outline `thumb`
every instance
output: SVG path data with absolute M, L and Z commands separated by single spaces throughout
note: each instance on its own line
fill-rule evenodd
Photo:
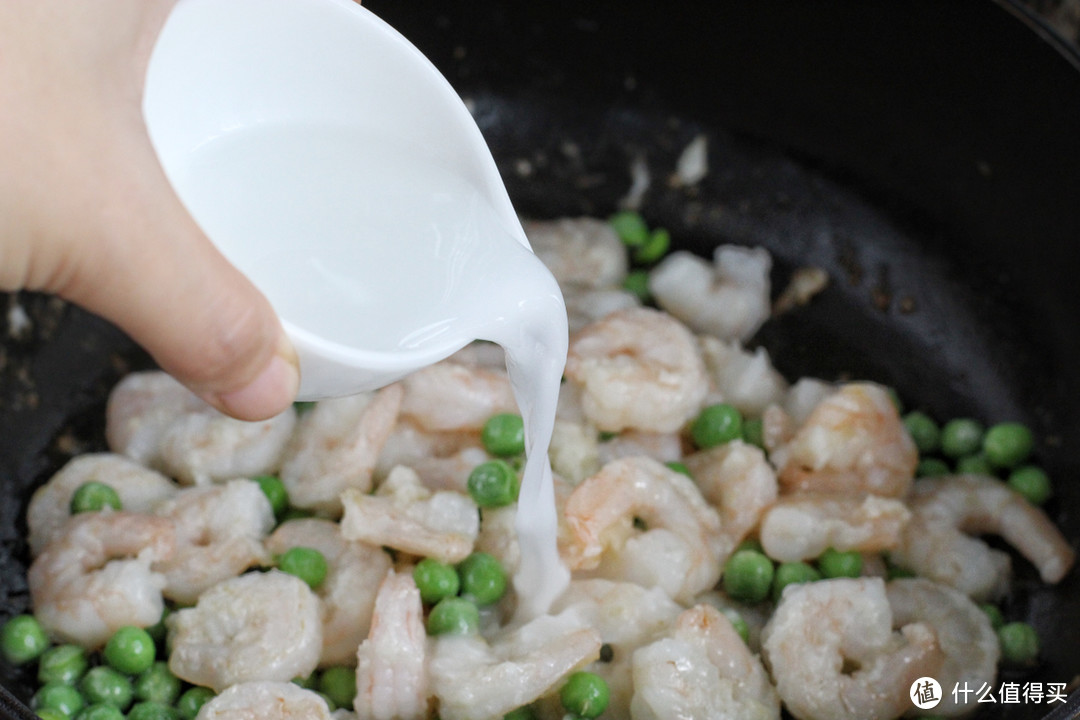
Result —
M 70 269 L 58 294 L 114 322 L 153 356 L 160 366 L 211 404 L 229 415 L 248 420 L 264 419 L 285 410 L 295 397 L 299 382 L 298 360 L 267 298 L 214 247 L 183 206 L 165 176 L 147 140 L 121 168 L 108 175 L 113 185 L 100 186 L 100 224 L 91 242 L 82 242 L 71 248 Z

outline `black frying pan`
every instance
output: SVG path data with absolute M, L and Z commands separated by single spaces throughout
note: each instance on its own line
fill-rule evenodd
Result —
M 729 0 L 664 6 L 635 2 L 535 3 L 366 0 L 365 4 L 413 40 L 472 104 L 520 213 L 537 217 L 610 213 L 630 187 L 629 165 L 644 156 L 654 181 L 641 209 L 652 224 L 667 226 L 679 245 L 705 253 L 720 242 L 764 245 L 775 257 L 774 285 L 781 286 L 794 267 L 812 263 L 828 270 L 834 282 L 813 304 L 768 324 L 758 336 L 787 377 L 869 378 L 893 385 L 907 404 L 942 418 L 962 415 L 1029 422 L 1040 438 L 1039 459 L 1057 482 L 1049 512 L 1075 546 L 1080 545 L 1080 366 L 1078 359 L 1080 204 L 1080 57 L 1012 3 L 983 0 L 834 0 Z M 28 336 L 5 339 L 0 357 L 0 615 L 7 616 L 26 608 L 24 507 L 29 493 L 74 450 L 102 448 L 103 397 L 125 370 L 149 361 L 111 325 L 38 296 L 20 297 L 37 322 Z M 1030 672 L 1004 673 L 1003 680 L 1071 683 L 1080 675 L 1080 571 L 1052 590 L 1041 586 L 1028 566 L 1018 559 L 1016 591 L 1007 602 L 1008 615 L 1032 621 L 1044 639 L 1042 662 Z M 679 151 L 700 132 L 709 138 L 711 172 L 693 193 L 665 185 Z M 1053 705 L 988 706 L 980 718 L 1035 718 L 1049 715 Z M 29 685 L 18 673 L 0 669 L 0 680 L 25 700 Z

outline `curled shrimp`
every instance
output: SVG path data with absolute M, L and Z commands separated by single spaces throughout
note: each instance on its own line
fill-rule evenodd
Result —
M 391 433 L 398 416 L 403 392 L 399 383 L 374 392 L 321 401 L 301 417 L 296 431 L 287 448 L 279 475 L 288 492 L 291 505 L 337 516 L 341 513 L 340 493 L 347 488 L 355 488 L 365 493 L 372 488 L 372 476 L 379 454 Z
M 428 716 L 430 689 L 428 670 L 428 641 L 425 628 L 420 594 L 410 573 L 397 573 L 391 570 L 379 586 L 369 634 L 356 651 L 357 666 L 356 675 L 357 695 L 353 701 L 358 720 L 420 720 Z
M 422 369 L 402 379 L 404 390 L 400 414 L 428 432 L 455 431 L 480 431 L 487 420 L 494 414 L 517 412 L 517 406 L 506 370 L 466 365 L 446 360 Z
M 725 341 L 704 334 L 699 340 L 710 381 L 710 395 L 706 404 L 724 402 L 732 405 L 745 415 L 751 417 L 760 416 L 768 406 L 782 401 L 788 389 L 787 381 L 775 370 L 767 351 L 760 347 L 752 352 L 745 350 L 738 341 Z
M 913 622 L 925 622 L 934 630 L 944 655 L 943 665 L 935 677 L 943 688 L 994 686 L 1000 652 L 1000 643 L 987 614 L 965 595 L 945 585 L 921 578 L 895 579 L 887 584 L 886 591 L 895 625 L 902 625 Z M 975 709 L 957 696 L 946 691 L 933 712 L 938 715 L 949 716 L 965 714 Z
M 97 482 L 107 485 L 118 493 L 123 510 L 136 513 L 148 513 L 155 504 L 174 495 L 179 487 L 164 475 L 143 466 L 124 456 L 108 453 L 92 453 L 73 458 L 32 494 L 27 511 L 28 541 L 32 555 L 36 557 L 59 532 L 71 515 L 70 504 L 75 491 L 84 483 Z
M 913 682 L 923 676 L 936 677 L 945 659 L 935 633 L 927 623 L 917 622 L 902 626 L 898 632 L 893 631 L 893 617 L 881 578 L 842 578 L 787 586 L 774 614 L 762 631 L 762 651 L 784 705 L 798 720 L 864 720 L 868 718 L 897 718 L 912 707 L 908 692 Z
M 318 599 L 303 580 L 277 570 L 250 573 L 223 581 L 203 593 L 194 607 L 178 610 L 166 618 L 170 646 L 169 669 L 178 677 L 194 684 L 213 688 L 217 693 L 236 683 L 255 681 L 288 681 L 297 677 L 308 677 L 317 667 L 322 646 L 321 621 Z
M 775 503 L 778 495 L 778 486 L 775 472 L 760 449 L 739 439 L 686 457 L 684 461 L 702 494 L 720 513 L 722 533 L 728 538 L 728 546 L 732 549 L 756 528 L 767 509 Z
M 571 673 L 599 657 L 602 642 L 598 633 L 585 625 L 575 613 L 565 612 L 555 616 L 542 615 L 515 629 L 501 632 L 489 642 L 477 635 L 441 635 L 434 640 L 430 664 L 432 688 L 439 702 L 439 716 L 445 720 L 495 720 L 556 690 Z
M 296 413 L 292 407 L 272 418 L 257 422 L 247 422 L 228 417 L 212 407 L 164 372 L 148 371 L 127 375 L 111 392 L 106 409 L 106 435 L 110 449 L 156 469 L 187 484 L 199 484 L 271 473 L 277 469 L 296 422 Z
M 319 551 L 327 561 L 327 575 L 315 590 L 322 603 L 323 645 L 319 666 L 350 665 L 355 662 L 356 649 L 368 634 L 374 609 L 376 593 L 380 584 L 391 568 L 392 562 L 388 554 L 380 548 L 343 539 L 338 523 L 324 519 L 305 518 L 285 521 L 267 538 L 265 545 L 270 554 L 279 555 L 295 547 L 307 547 Z
M 662 260 L 649 275 L 649 289 L 660 307 L 689 326 L 696 332 L 710 335 L 726 340 L 734 339 L 744 341 L 750 338 L 770 316 L 770 273 L 773 262 L 769 253 L 761 248 L 748 248 L 722 244 L 715 249 L 712 263 L 686 251 L 673 252 Z
M 776 466 L 781 487 L 785 491 L 863 493 L 900 498 L 904 497 L 910 488 L 918 458 L 917 449 L 902 423 L 890 396 L 882 387 L 869 383 L 853 383 L 842 386 L 816 405 L 788 442 L 772 452 L 770 458 Z
M 52 638 L 91 649 L 100 648 L 116 630 L 126 625 L 151 626 L 160 621 L 164 607 L 162 595 L 165 578 L 152 570 L 153 562 L 169 558 L 175 548 L 175 533 L 172 522 L 163 518 L 124 512 L 79 513 L 71 518 L 35 560 L 29 569 L 28 582 L 35 616 Z
M 411 421 L 402 419 L 396 425 L 379 455 L 374 475 L 377 481 L 385 479 L 396 466 L 406 466 L 414 470 L 426 486 L 432 489 L 466 492 L 468 476 L 477 465 L 490 458 L 482 445 L 479 433 L 474 431 L 427 432 Z
M 326 701 L 321 695 L 291 682 L 254 681 L 237 683 L 206 702 L 199 710 L 196 720 L 331 720 L 331 714 Z
M 830 547 L 840 551 L 878 552 L 891 550 L 899 544 L 901 535 L 912 515 L 902 501 L 870 495 L 859 496 L 817 493 L 789 495 L 781 498 L 763 515 L 759 535 L 761 543 L 768 556 L 782 562 L 791 562 L 815 558 Z
M 586 423 L 560 419 L 556 419 L 548 454 L 553 472 L 574 484 L 579 483 L 590 475 L 595 474 L 601 468 L 599 443 L 596 430 Z
M 1058 583 L 1074 564 L 1075 552 L 1046 514 L 1004 483 L 991 477 L 975 475 L 958 475 L 923 479 L 916 483 L 909 501 L 913 516 L 892 556 L 894 561 L 924 577 L 949 585 L 980 601 L 1000 597 L 1007 589 L 1012 565 L 1008 555 L 969 535 L 998 534 L 1035 566 L 1045 583 Z
M 581 402 L 585 417 L 600 430 L 612 432 L 633 429 L 649 432 L 668 433 L 677 431 L 699 411 L 708 386 L 704 363 L 694 337 L 686 327 L 670 316 L 649 308 L 634 308 L 616 312 L 576 333 L 571 339 L 566 367 L 566 377 L 582 389 Z
M 670 635 L 635 651 L 633 657 L 633 674 L 634 692 L 629 714 L 636 720 L 702 717 L 737 720 L 780 720 L 780 700 L 759 658 L 751 652 L 725 615 L 711 606 L 702 604 L 693 607 L 680 614 Z
M 691 479 L 649 458 L 635 457 L 613 461 L 576 487 L 566 501 L 561 552 L 571 570 L 601 569 L 605 577 L 636 581 L 648 586 L 661 586 L 676 600 L 688 598 L 716 584 L 720 574 L 720 558 L 730 551 L 731 542 L 722 534 L 720 516 L 707 503 Z M 638 533 L 634 527 L 635 518 L 645 522 L 647 530 Z
M 561 288 L 576 286 L 594 289 L 620 286 L 627 273 L 629 264 L 626 247 L 610 224 L 602 220 L 584 217 L 580 218 L 565 218 L 549 221 L 528 221 L 522 225 L 534 252 L 553 274 Z
M 597 579 L 572 580 L 567 589 L 552 606 L 551 613 L 556 614 L 566 611 L 578 614 L 588 626 L 596 630 L 608 651 L 607 656 L 587 666 L 589 671 L 601 676 L 608 684 L 610 695 L 607 713 L 610 717 L 629 717 L 633 686 L 631 660 L 636 649 L 660 638 L 672 627 L 683 608 L 658 588 L 646 588 L 634 583 Z
M 433 557 L 445 562 L 459 562 L 470 554 L 479 531 L 478 508 L 469 496 L 453 491 L 441 491 L 433 493 L 424 486 L 415 472 L 407 467 L 397 467 L 390 474 L 373 495 L 365 494 L 353 488 L 347 489 L 341 497 L 345 510 L 340 530 L 345 539 L 364 542 L 370 545 L 390 547 L 413 555 Z
M 202 592 L 223 580 L 238 575 L 251 567 L 268 562 L 269 558 L 261 542 L 274 525 L 274 515 L 269 500 L 256 482 L 237 478 L 221 485 L 189 487 L 156 507 L 155 514 L 170 519 L 176 528 L 176 552 L 166 559 L 155 563 L 154 570 L 163 574 L 166 580 L 163 592 L 166 597 L 182 604 L 193 604 Z

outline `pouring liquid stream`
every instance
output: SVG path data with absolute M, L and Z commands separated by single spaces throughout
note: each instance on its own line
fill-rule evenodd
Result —
M 517 525 L 521 560 L 514 578 L 520 619 L 544 613 L 570 580 L 556 548 L 557 521 L 548 451 L 567 346 L 567 318 L 559 287 L 542 262 L 515 238 L 480 192 L 462 177 L 392 143 L 375 143 L 354 128 L 267 126 L 215 138 L 196 151 L 183 172 L 184 201 L 222 252 L 266 294 L 283 322 L 346 347 L 389 352 L 445 347 L 451 352 L 475 340 L 494 341 L 504 348 L 510 380 L 525 423 L 527 457 L 518 504 Z

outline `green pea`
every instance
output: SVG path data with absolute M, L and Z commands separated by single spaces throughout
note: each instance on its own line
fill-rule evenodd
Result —
M 652 231 L 645 242 L 633 251 L 633 262 L 640 265 L 648 265 L 658 261 L 670 250 L 671 240 L 670 232 L 663 228 L 657 228 Z
M 781 598 L 785 588 L 790 585 L 816 581 L 821 579 L 821 575 L 815 568 L 804 562 L 786 562 L 779 565 L 776 569 L 773 581 L 772 592 L 773 599 L 778 602 Z
M 1003 422 L 990 427 L 986 432 L 982 442 L 983 451 L 992 465 L 1005 468 L 1013 468 L 1024 462 L 1030 455 L 1034 446 L 1034 438 L 1031 430 L 1021 423 L 1013 422 Z
M 742 541 L 736 549 L 735 552 L 742 550 L 752 550 L 764 554 L 764 550 L 760 540 L 753 538 L 747 538 Z
M 290 549 L 278 556 L 277 561 L 278 568 L 282 571 L 300 578 L 313 589 L 318 588 L 325 579 L 328 569 L 328 565 L 325 557 L 319 550 L 309 547 L 297 546 Z
M 536 714 L 530 706 L 522 706 L 511 711 L 505 714 L 503 720 L 536 720 Z
M 81 647 L 71 644 L 65 644 L 52 647 L 45 651 L 41 656 L 38 663 L 38 681 L 44 684 L 54 682 L 73 684 L 86 672 L 89 664 L 85 651 Z
M 1040 649 L 1040 641 L 1036 630 L 1029 624 L 1017 621 L 1005 624 L 997 631 L 1001 648 L 1003 660 L 1011 664 L 1020 665 L 1028 665 L 1036 662 Z
M 82 678 L 79 683 L 79 688 L 89 704 L 103 703 L 112 705 L 121 710 L 126 710 L 131 703 L 134 695 L 133 687 L 130 679 L 111 667 L 103 665 L 90 669 Z
M 44 685 L 37 689 L 31 700 L 31 708 L 38 709 L 49 708 L 63 712 L 69 717 L 74 715 L 85 706 L 85 700 L 78 690 L 71 685 L 65 683 L 53 682 Z
M 158 622 L 151 626 L 146 628 L 146 630 L 158 647 L 164 650 L 167 639 L 167 633 L 166 620 L 171 613 L 170 608 L 166 606 L 162 612 L 161 618 Z
M 170 705 L 158 702 L 148 701 L 144 701 L 135 704 L 130 710 L 127 715 L 127 720 L 179 720 L 180 715 L 178 710 Z
M 951 470 L 946 462 L 938 458 L 928 457 L 919 460 L 915 472 L 916 477 L 931 477 L 951 474 Z
M 911 411 L 903 417 L 903 423 L 920 453 L 924 454 L 936 451 L 940 447 L 941 431 L 937 423 L 928 415 L 920 411 Z
M 99 703 L 94 703 L 88 705 L 75 715 L 74 720 L 124 720 L 124 714 L 117 708 L 111 704 Z
M 336 666 L 325 669 L 321 674 L 319 680 L 319 691 L 328 697 L 338 707 L 352 707 L 357 691 L 355 670 L 350 667 Z
M 130 675 L 137 675 L 145 671 L 152 666 L 156 655 L 156 645 L 153 639 L 147 631 L 135 626 L 125 626 L 118 629 L 107 642 L 103 651 L 103 657 L 107 664 L 122 673 Z
M 413 568 L 413 578 L 420 592 L 422 601 L 427 604 L 434 604 L 446 597 L 452 597 L 458 594 L 460 587 L 460 579 L 457 570 L 452 566 L 432 558 L 424 558 Z
M 629 247 L 637 248 L 645 245 L 649 238 L 649 230 L 647 224 L 639 213 L 632 211 L 621 211 L 612 215 L 609 219 L 609 223 L 624 243 Z
M 983 453 L 976 453 L 958 459 L 956 462 L 956 472 L 960 474 L 994 475 L 994 471 L 989 461 Z
M 501 599 L 507 590 L 507 574 L 500 562 L 493 556 L 484 552 L 474 552 L 458 565 L 457 569 L 461 582 L 461 594 L 465 597 L 471 599 L 479 606 L 489 605 Z
M 747 623 L 737 611 L 731 608 L 726 608 L 721 611 L 727 618 L 744 643 L 749 643 L 749 626 Z
M 992 628 L 996 631 L 1001 629 L 1005 624 L 1005 620 L 1002 612 L 996 605 L 989 603 L 980 605 L 980 608 L 987 616 L 990 621 Z
M 983 443 L 984 428 L 982 424 L 972 418 L 956 418 L 945 423 L 941 430 L 941 450 L 944 455 L 954 459 L 970 455 L 979 450 Z
M 24 614 L 13 617 L 5 623 L 0 634 L 0 649 L 8 663 L 15 665 L 20 665 L 35 659 L 42 655 L 49 646 L 49 640 L 43 628 L 34 616 L 29 614 Z
M 493 455 L 506 457 L 524 453 L 525 449 L 524 426 L 522 416 L 512 413 L 505 413 L 492 416 L 484 423 L 481 433 L 481 440 L 486 450 Z
M 912 571 L 902 566 L 895 564 L 886 557 L 886 574 L 888 580 L 908 578 L 913 578 L 917 575 Z
M 605 680 L 597 674 L 585 671 L 578 671 L 571 674 L 560 691 L 560 697 L 563 707 L 569 712 L 581 718 L 595 718 L 602 714 L 609 704 L 610 696 L 610 690 Z
M 838 578 L 843 577 L 856 578 L 861 575 L 863 562 L 861 554 L 855 551 L 843 552 L 828 547 L 817 560 L 817 565 L 821 575 L 827 578 Z
M 623 281 L 622 285 L 623 289 L 634 295 L 643 303 L 648 303 L 651 299 L 651 293 L 649 289 L 649 275 L 647 271 L 643 270 L 633 270 L 627 274 Z
M 763 420 L 760 418 L 748 418 L 743 420 L 742 429 L 742 437 L 743 441 L 764 450 L 765 449 L 764 438 Z
M 742 419 L 741 414 L 734 406 L 727 404 L 716 404 L 705 407 L 694 421 L 691 427 L 691 436 L 696 446 L 703 449 L 717 446 L 741 437 L 742 433 Z
M 135 698 L 141 701 L 161 703 L 168 705 L 175 703 L 180 694 L 181 688 L 181 681 L 170 671 L 167 663 L 163 661 L 158 661 L 137 677 L 134 683 Z
M 318 687 L 318 675 L 317 671 L 314 671 L 305 677 L 299 677 L 293 678 L 291 682 L 296 685 L 305 689 L 316 691 Z
M 502 460 L 492 460 L 478 464 L 471 472 L 467 480 L 467 489 L 470 496 L 479 507 L 493 508 L 506 506 L 512 503 L 518 498 L 519 484 L 517 474 L 509 464 Z
M 725 566 L 722 580 L 725 592 L 734 599 L 751 603 L 759 602 L 767 598 L 774 576 L 774 566 L 771 560 L 762 553 L 751 549 L 736 551 L 728 560 Z
M 36 715 L 39 720 L 70 720 L 70 716 L 62 711 L 54 708 L 40 708 L 35 711 Z M 75 716 L 77 717 L 81 715 L 82 711 Z
M 1007 484 L 1022 495 L 1030 502 L 1035 505 L 1042 505 L 1052 496 L 1052 487 L 1049 477 L 1045 471 L 1035 465 L 1027 465 L 1015 469 L 1008 475 Z
M 283 482 L 279 477 L 271 475 L 262 475 L 252 478 L 260 487 L 270 502 L 275 517 L 281 518 L 289 506 L 289 498 L 287 490 Z
M 665 464 L 667 468 L 686 476 L 692 478 L 692 475 L 689 469 L 684 463 L 676 461 L 670 461 Z
M 293 404 L 293 408 L 298 415 L 302 415 L 314 409 L 317 404 L 315 401 L 295 401 Z
M 479 627 L 479 613 L 475 604 L 469 600 L 459 597 L 448 597 L 438 602 L 430 611 L 427 621 L 427 630 L 429 635 L 440 635 L 445 634 L 468 635 L 477 634 Z
M 177 709 L 182 720 L 194 720 L 202 706 L 215 696 L 214 692 L 209 688 L 196 686 L 188 689 L 181 695 L 176 704 Z
M 119 496 L 115 489 L 101 482 L 91 481 L 79 486 L 72 496 L 70 503 L 70 509 L 73 514 L 100 511 L 107 507 L 116 510 L 122 509 L 122 504 Z

